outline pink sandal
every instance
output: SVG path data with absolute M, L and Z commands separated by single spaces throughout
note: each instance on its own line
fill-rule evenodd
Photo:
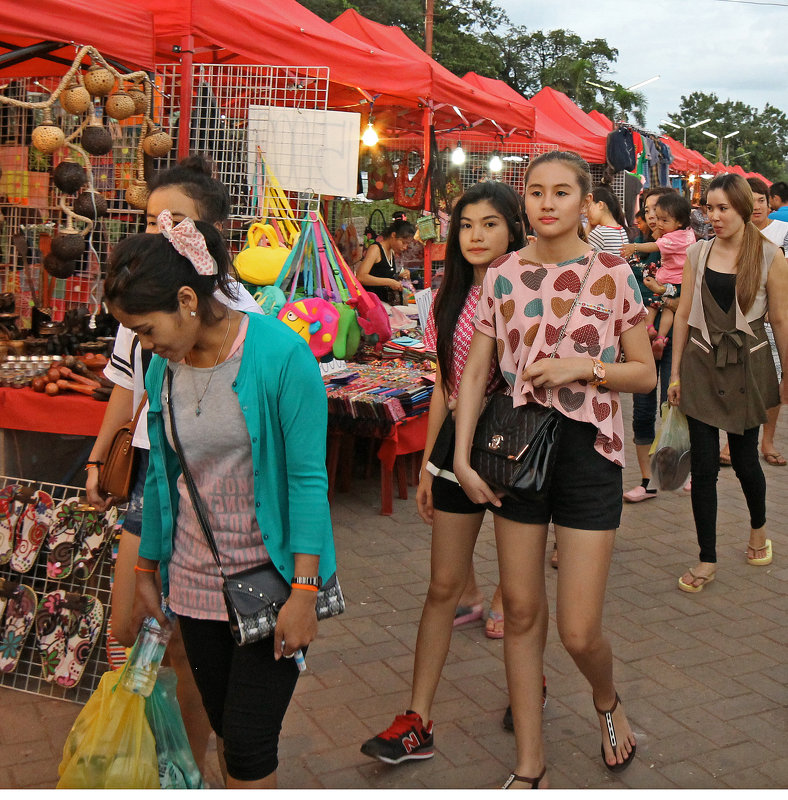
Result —
M 503 613 L 490 609 L 485 626 L 485 637 L 492 639 L 502 639 L 504 636 L 504 632 L 503 627 L 504 617 Z
M 664 350 L 669 341 L 669 337 L 657 336 L 652 343 L 652 350 L 655 360 L 660 361 L 663 356 Z

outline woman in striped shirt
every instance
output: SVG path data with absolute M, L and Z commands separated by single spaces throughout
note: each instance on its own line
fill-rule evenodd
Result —
M 598 251 L 608 252 L 618 255 L 622 246 L 630 242 L 626 230 L 626 221 L 619 200 L 608 187 L 600 185 L 592 190 L 593 201 L 589 204 L 587 215 L 590 228 L 587 237 L 589 244 Z

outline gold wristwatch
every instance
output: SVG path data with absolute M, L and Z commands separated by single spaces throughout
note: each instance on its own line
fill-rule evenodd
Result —
M 602 362 L 596 359 L 593 359 L 593 378 L 590 383 L 594 387 L 596 388 L 606 383 L 606 371 Z

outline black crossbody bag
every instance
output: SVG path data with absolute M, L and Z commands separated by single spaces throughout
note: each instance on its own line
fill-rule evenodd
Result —
M 172 402 L 172 371 L 167 369 L 167 402 L 172 435 L 186 485 L 195 513 L 222 578 L 224 598 L 232 634 L 238 644 L 243 645 L 264 639 L 274 634 L 278 613 L 290 595 L 291 587 L 271 562 L 229 575 L 225 574 L 206 510 L 187 464 L 177 432 Z M 335 572 L 319 589 L 316 595 L 316 617 L 320 620 L 343 613 L 345 609 L 345 601 Z

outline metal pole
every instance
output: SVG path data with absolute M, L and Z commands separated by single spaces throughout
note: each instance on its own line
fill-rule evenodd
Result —
M 425 27 L 425 52 L 432 57 L 433 45 L 433 28 L 434 6 L 434 0 L 426 0 Z
M 179 108 L 179 117 L 177 151 L 179 161 L 189 156 L 190 142 L 193 83 L 193 61 L 194 39 L 192 35 L 185 35 L 181 41 L 180 87 Z

